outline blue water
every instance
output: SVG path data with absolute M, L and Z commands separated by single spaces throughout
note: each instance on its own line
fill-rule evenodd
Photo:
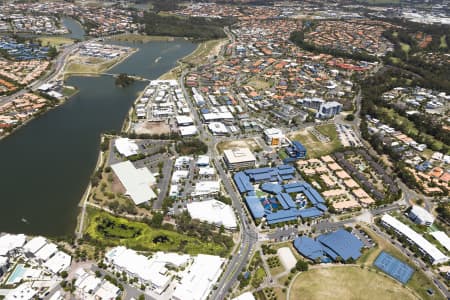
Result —
M 24 275 L 26 271 L 23 264 L 18 264 L 15 269 L 11 275 L 8 279 L 7 283 L 6 283 L 7 285 L 17 283 L 16 280 L 22 278 Z

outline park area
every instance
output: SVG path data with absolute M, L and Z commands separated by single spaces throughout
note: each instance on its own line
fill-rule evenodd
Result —
M 293 282 L 291 286 L 289 300 L 302 299 L 308 299 L 312 300 L 319 299 L 325 299 L 329 300 L 338 299 L 344 299 L 348 300 L 355 299 L 361 300 L 384 299 L 417 299 L 413 293 L 399 283 L 380 272 L 354 266 L 338 266 L 332 267 L 314 269 L 300 274 Z
M 327 124 L 325 125 L 320 125 L 314 127 L 319 134 L 329 139 L 329 141 L 323 141 L 319 140 L 318 135 L 313 134 L 313 131 L 309 129 L 305 129 L 292 133 L 290 137 L 293 140 L 298 141 L 306 147 L 307 151 L 307 158 L 317 158 L 334 152 L 342 147 L 336 128 L 334 124 Z
M 212 242 L 205 242 L 193 237 L 184 235 L 172 230 L 160 229 L 153 228 L 144 223 L 113 216 L 106 212 L 94 209 L 88 209 L 88 223 L 85 232 L 85 237 L 90 240 L 103 246 L 115 246 L 122 245 L 136 250 L 156 252 L 157 251 L 189 253 L 187 254 L 195 255 L 200 253 L 207 254 L 224 256 L 228 254 L 228 250 L 225 245 Z

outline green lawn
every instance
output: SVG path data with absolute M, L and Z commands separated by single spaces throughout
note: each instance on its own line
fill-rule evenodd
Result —
M 88 224 L 85 233 L 92 239 L 102 244 L 110 246 L 123 245 L 137 250 L 148 251 L 182 252 L 194 255 L 200 253 L 226 256 L 229 252 L 225 246 L 211 242 L 203 242 L 196 238 L 184 235 L 177 232 L 168 230 L 151 228 L 147 224 L 118 217 L 113 216 L 105 212 L 89 208 L 88 211 Z
M 448 47 L 446 39 L 446 35 L 444 35 L 440 37 L 440 44 L 439 48 L 448 48 Z
M 290 300 L 303 299 L 315 300 L 316 299 L 338 300 L 343 299 L 367 300 L 378 299 L 400 299 L 404 300 L 409 299 L 417 299 L 413 293 L 394 280 L 380 272 L 375 271 L 353 266 L 338 266 L 336 267 L 321 268 L 307 271 L 299 275 L 293 283 L 290 293 Z
M 338 150 L 342 145 L 338 137 L 336 128 L 334 124 L 327 124 L 325 125 L 320 125 L 315 127 L 320 133 L 330 138 L 330 142 L 324 143 L 320 141 L 310 132 L 306 130 L 302 130 L 295 133 L 291 138 L 294 140 L 299 141 L 306 147 L 307 151 L 307 158 L 315 158 L 332 153 Z
M 424 273 L 419 269 L 415 268 L 415 266 L 410 260 L 410 259 L 401 252 L 388 241 L 379 236 L 369 228 L 363 227 L 368 234 L 374 242 L 376 242 L 377 246 L 371 249 L 364 251 L 362 256 L 358 259 L 357 263 L 362 264 L 368 267 L 372 266 L 374 261 L 382 251 L 385 251 L 397 258 L 408 264 L 416 270 L 406 286 L 412 289 L 419 295 L 421 299 L 425 300 L 440 299 L 444 300 L 444 297 L 436 289 L 432 283 Z M 427 292 L 428 287 L 435 290 L 435 294 L 431 297 Z

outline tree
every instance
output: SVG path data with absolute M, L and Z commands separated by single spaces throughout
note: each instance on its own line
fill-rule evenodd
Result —
M 309 266 L 308 263 L 302 260 L 298 260 L 300 261 L 297 261 L 296 265 L 296 269 L 299 271 L 308 271 Z
M 62 271 L 60 274 L 60 276 L 64 279 L 68 277 L 68 272 L 66 271 Z
M 160 228 L 162 224 L 164 217 L 162 213 L 157 212 L 155 213 L 154 213 L 150 223 L 152 227 L 156 228 Z
M 145 300 L 145 296 L 146 295 L 142 294 L 138 297 L 138 300 Z
M 353 121 L 355 119 L 355 115 L 353 114 L 348 114 L 345 118 L 346 121 Z

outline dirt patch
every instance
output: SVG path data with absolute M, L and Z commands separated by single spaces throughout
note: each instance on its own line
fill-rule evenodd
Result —
M 170 127 L 167 123 L 163 122 L 142 122 L 144 123 L 139 123 L 135 125 L 135 130 L 136 134 L 148 134 L 155 135 L 166 134 L 170 133 Z

